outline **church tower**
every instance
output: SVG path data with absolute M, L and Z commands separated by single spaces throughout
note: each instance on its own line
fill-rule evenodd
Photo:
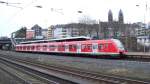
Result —
M 113 15 L 111 10 L 109 10 L 108 15 L 108 22 L 113 22 Z
M 124 18 L 122 10 L 120 9 L 118 17 L 119 23 L 124 23 Z

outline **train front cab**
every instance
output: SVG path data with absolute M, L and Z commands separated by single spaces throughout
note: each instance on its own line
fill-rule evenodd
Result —
M 98 45 L 97 49 L 97 53 L 100 57 L 109 58 L 117 58 L 118 57 L 118 53 L 116 52 L 117 50 L 115 46 L 114 45 L 111 40 L 98 40 L 97 43 L 98 43 L 97 47 Z
M 118 40 L 116 39 L 112 39 L 112 41 L 113 41 L 116 48 L 117 48 L 117 52 L 119 53 L 119 57 L 124 58 L 125 56 L 126 51 L 127 52 L 124 47 L 122 43 Z

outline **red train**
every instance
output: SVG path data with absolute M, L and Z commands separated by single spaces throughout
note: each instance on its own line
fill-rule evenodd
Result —
M 16 51 L 29 52 L 44 52 L 51 53 L 49 52 L 56 53 L 61 53 L 78 54 L 83 54 L 90 55 L 103 56 L 105 55 L 113 57 L 120 57 L 122 53 L 123 55 L 125 52 L 125 50 L 122 44 L 119 40 L 115 39 L 99 40 L 91 40 L 90 38 L 84 37 L 76 37 L 72 38 L 59 39 L 51 40 L 45 40 L 33 41 L 23 42 L 19 44 L 16 45 Z

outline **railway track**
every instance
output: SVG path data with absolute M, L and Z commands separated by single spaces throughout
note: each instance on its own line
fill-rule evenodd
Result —
M 14 60 L 20 63 L 21 63 L 32 66 L 40 68 L 44 70 L 46 70 L 50 72 L 52 71 L 56 73 L 60 73 L 66 75 L 71 75 L 73 77 L 81 79 L 81 80 L 92 81 L 91 84 L 102 84 L 100 83 L 107 84 L 150 84 L 150 82 L 147 82 L 138 80 L 121 77 L 113 76 L 106 75 L 94 73 L 93 72 L 83 71 L 81 70 L 68 67 L 64 67 L 55 65 L 47 65 L 37 62 L 33 60 L 29 60 L 21 59 L 14 57 L 16 58 L 11 58 L 11 62 L 13 60 L 14 62 Z M 10 59 L 9 56 L 4 56 L 2 57 L 6 57 L 2 59 L 4 59 L 8 61 L 8 59 L 5 59 L 8 58 Z M 74 82 L 81 83 L 83 82 L 77 81 Z
M 131 61 L 137 61 L 146 62 L 150 62 L 150 53 L 146 53 L 146 54 L 141 53 L 135 54 L 137 53 L 130 53 L 130 52 L 126 54 L 125 53 L 124 57 L 117 59 L 119 58 L 113 58 L 113 61 L 114 60 L 118 60 Z M 109 60 L 110 59 L 111 61 L 112 58 L 107 57 L 103 56 L 92 56 L 86 55 L 88 56 L 84 55 L 73 55 L 63 54 L 63 56 L 75 57 L 88 58 L 95 58 L 104 59 L 108 59 Z M 62 54 L 50 53 L 32 53 L 35 54 L 47 55 L 51 54 L 50 55 L 58 56 L 62 56 Z M 7 52 L 15 53 L 17 52 L 13 52 L 9 51 Z M 25 54 L 28 52 L 20 52 Z M 4 53 L 7 51 L 2 51 Z
M 77 84 L 77 83 L 62 79 L 62 78 L 52 76 L 48 74 L 38 71 L 35 70 L 31 68 L 27 67 L 23 65 L 18 62 L 17 62 L 10 60 L 9 60 L 5 58 L 0 57 L 0 63 L 7 65 L 3 68 L 1 68 L 1 69 L 14 77 L 18 80 L 21 81 L 22 84 Z M 8 66 L 12 68 L 14 69 L 10 69 L 7 68 L 6 70 L 6 66 Z M 15 69 L 17 71 L 12 70 Z M 26 75 L 25 77 L 22 75 Z M 20 73 L 22 74 L 17 74 Z
M 65 54 L 51 53 L 37 53 L 40 54 L 47 54 L 45 55 L 49 54 L 48 55 L 50 54 L 56 56 L 63 56 L 61 55 L 65 56 L 74 57 L 89 58 L 95 58 L 102 59 L 106 59 L 110 60 L 108 59 L 112 60 L 111 59 L 115 60 L 119 60 L 130 61 L 135 61 L 146 62 L 150 62 L 150 53 L 144 54 L 142 54 L 140 53 L 141 54 L 137 53 L 139 54 L 133 53 L 129 53 L 122 56 L 124 57 L 118 58 L 112 58 L 109 56 L 99 56 L 95 55 L 97 56 L 91 55 L 93 56 L 89 55 L 83 55 L 79 54 L 81 55 L 74 54 L 76 55 L 71 54 L 67 55 L 69 54 Z
M 5 72 L 5 74 L 8 74 L 10 78 L 10 75 L 13 79 L 13 83 L 17 83 L 16 84 L 20 83 L 24 83 L 29 84 L 29 82 L 24 79 L 16 74 L 14 74 L 14 73 L 11 68 L 11 71 L 10 68 L 9 70 L 7 66 L 3 65 L 2 61 L 0 61 L 0 67 L 1 65 L 0 70 L 3 70 L 1 71 Z M 2 81 L 6 83 L 6 82 L 9 83 L 11 82 L 12 84 L 12 81 L 7 81 L 9 80 L 4 81 L 6 80 L 0 80 Z M 4 68 L 4 66 L 5 66 L 5 67 Z M 8 78 L 7 77 L 7 79 L 8 79 Z

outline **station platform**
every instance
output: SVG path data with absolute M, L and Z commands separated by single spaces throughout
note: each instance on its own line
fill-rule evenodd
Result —
M 146 58 L 150 58 L 150 52 L 128 52 L 125 54 L 129 57 L 135 57 Z

